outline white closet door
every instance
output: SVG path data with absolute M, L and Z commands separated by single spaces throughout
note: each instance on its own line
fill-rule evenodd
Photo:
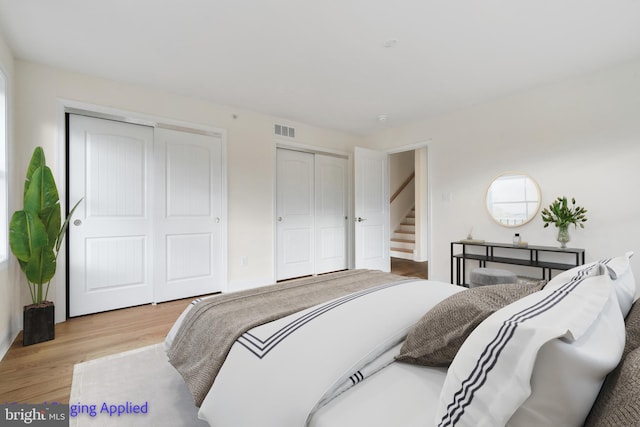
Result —
M 276 208 L 276 280 L 280 280 L 314 274 L 314 154 L 281 149 L 277 149 Z
M 154 301 L 159 302 L 216 292 L 222 290 L 224 275 L 222 236 L 223 217 L 222 206 L 223 190 L 222 174 L 222 140 L 218 137 L 155 128 L 155 197 L 154 228 L 155 236 Z
M 363 268 L 390 271 L 390 247 L 389 187 L 388 157 L 386 153 L 356 147 L 354 165 L 355 177 L 355 254 L 356 268 Z
M 153 144 L 153 130 L 149 127 L 81 116 L 71 115 L 69 130 L 69 199 L 71 205 L 84 196 L 82 204 L 76 211 L 68 236 L 70 246 L 69 269 L 70 315 L 74 316 L 151 302 L 152 298 L 153 241 L 151 195 L 153 191 L 149 175 Z
M 316 244 L 315 255 L 315 273 L 318 274 L 347 269 L 347 217 L 348 213 L 347 202 L 347 192 L 348 180 L 347 159 L 316 154 L 315 159 L 315 240 Z

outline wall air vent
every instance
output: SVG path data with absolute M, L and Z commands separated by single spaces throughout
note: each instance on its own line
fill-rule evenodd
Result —
M 282 136 L 290 138 L 295 138 L 295 128 L 282 125 L 278 124 L 274 124 L 274 131 L 275 135 Z

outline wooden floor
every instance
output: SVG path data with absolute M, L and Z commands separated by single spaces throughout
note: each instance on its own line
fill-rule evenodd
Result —
M 155 305 L 148 305 L 89 315 L 71 319 L 56 325 L 54 340 L 25 347 L 22 346 L 22 337 L 21 332 L 0 364 L 0 402 L 37 403 L 49 402 L 68 403 L 74 364 L 152 344 L 162 341 L 179 315 L 190 302 L 192 298 Z
M 406 276 L 416 277 L 424 279 L 428 279 L 428 262 L 416 262 L 402 259 L 398 258 L 391 258 L 391 272 L 397 274 L 401 275 Z
M 22 335 L 20 334 L 0 363 L 0 403 L 40 403 L 49 402 L 68 403 L 72 380 L 73 366 L 78 363 L 152 344 L 162 342 L 176 319 L 193 298 L 189 299 L 117 310 L 74 318 L 56 325 L 54 340 L 25 347 L 22 346 Z M 392 258 L 392 272 L 402 275 L 425 278 L 427 273 L 426 263 L 415 263 Z

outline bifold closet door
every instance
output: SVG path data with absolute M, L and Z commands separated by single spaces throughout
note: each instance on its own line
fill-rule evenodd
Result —
M 183 298 L 220 291 L 225 277 L 223 234 L 225 219 L 223 215 L 222 142 L 219 137 L 181 132 L 76 115 L 69 115 L 69 204 L 84 198 L 71 223 L 69 233 L 69 315 L 73 316 L 154 302 Z
M 153 128 L 149 127 L 75 115 L 69 115 L 69 204 L 73 205 L 79 199 L 84 198 L 72 219 L 68 236 L 70 248 L 68 260 L 69 298 L 69 314 L 74 316 L 152 302 L 153 293 L 153 247 L 152 200 L 153 188 L 149 172 L 152 167 L 153 149 Z
M 315 154 L 315 178 L 314 182 L 315 202 L 315 273 L 318 274 L 347 269 L 347 257 L 348 187 L 348 176 L 347 159 L 337 157 Z
M 347 190 L 348 180 L 347 160 L 343 158 L 283 149 L 277 149 L 276 257 L 277 280 L 281 280 L 309 275 L 341 270 L 347 268 L 347 203 L 348 197 Z
M 155 169 L 154 250 L 154 301 L 159 302 L 216 292 L 222 289 L 224 261 L 222 240 L 223 214 L 222 209 L 223 187 L 221 171 L 222 167 L 222 139 L 212 136 L 156 128 L 154 141 Z
M 314 274 L 314 154 L 282 149 L 277 149 L 276 204 L 276 279 L 280 280 Z

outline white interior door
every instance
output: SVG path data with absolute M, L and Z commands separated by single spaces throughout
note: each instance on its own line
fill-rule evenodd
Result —
M 347 159 L 325 155 L 315 154 L 315 183 L 314 187 L 315 197 L 315 273 L 318 274 L 347 269 L 347 244 L 348 198 L 347 190 L 348 186 L 348 166 Z
M 355 268 L 363 268 L 390 271 L 390 249 L 389 183 L 388 158 L 387 153 L 356 147 L 354 160 L 355 208 Z
M 75 115 L 71 115 L 69 130 L 69 198 L 73 203 L 83 197 L 83 202 L 76 211 L 68 236 L 70 246 L 69 269 L 70 315 L 74 316 L 152 302 L 153 235 L 151 212 L 151 195 L 153 191 L 149 176 L 153 145 L 153 129 L 149 127 Z
M 312 154 L 277 148 L 276 207 L 276 279 L 280 280 L 314 274 L 314 155 Z
M 154 271 L 154 301 L 159 302 L 221 291 L 224 278 L 223 272 L 224 250 L 222 246 L 223 199 L 222 166 L 222 140 L 218 137 L 156 128 L 154 142 L 155 162 L 155 196 L 154 227 L 155 236 Z

